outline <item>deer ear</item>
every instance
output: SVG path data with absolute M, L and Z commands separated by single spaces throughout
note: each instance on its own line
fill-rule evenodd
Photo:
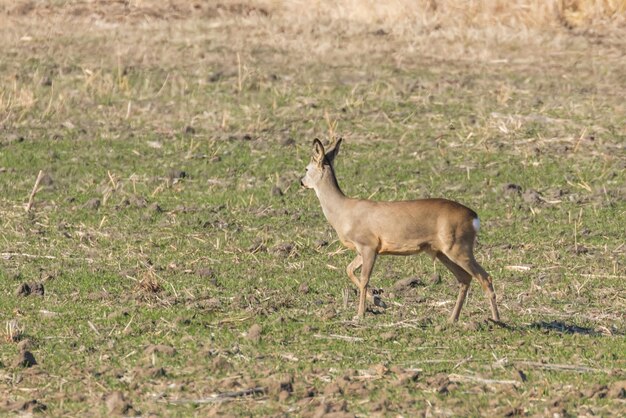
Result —
M 339 151 L 343 138 L 337 138 L 335 142 L 332 149 L 327 152 L 326 155 L 327 160 L 332 164 L 335 158 Z
M 325 152 L 324 147 L 320 140 L 316 137 L 313 142 L 313 159 L 318 165 L 322 165 L 325 157 Z

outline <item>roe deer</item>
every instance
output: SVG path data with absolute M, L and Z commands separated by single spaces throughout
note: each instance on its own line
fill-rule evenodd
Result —
M 301 185 L 315 190 L 325 216 L 337 233 L 340 240 L 345 246 L 357 252 L 357 256 L 347 267 L 347 274 L 359 290 L 359 301 L 357 317 L 363 319 L 369 280 L 378 254 L 407 255 L 425 252 L 438 259 L 452 272 L 460 284 L 460 291 L 449 321 L 454 323 L 458 320 L 472 277 L 479 282 L 490 302 L 491 316 L 494 321 L 500 321 L 491 277 L 476 261 L 473 252 L 474 243 L 480 225 L 478 216 L 474 211 L 456 202 L 443 199 L 425 199 L 405 201 L 380 202 L 346 197 L 339 187 L 333 168 L 333 163 L 343 139 L 338 139 L 330 150 L 326 152 L 321 142 L 316 138 L 313 143 L 313 156 L 301 181 Z M 360 279 L 353 272 L 360 267 Z

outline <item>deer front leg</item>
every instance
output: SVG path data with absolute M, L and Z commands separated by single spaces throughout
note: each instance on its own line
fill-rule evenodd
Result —
M 353 261 L 347 266 L 347 273 L 350 279 L 357 287 L 357 289 L 360 285 L 360 281 L 359 280 L 354 273 L 355 270 L 359 268 L 362 264 L 363 260 L 360 254 L 357 254 L 357 255 Z
M 361 275 L 358 286 L 359 288 L 359 304 L 357 314 L 357 318 L 360 319 L 364 318 L 368 284 L 374 265 L 376 257 L 376 251 L 370 248 L 362 248 L 359 252 L 361 256 L 362 260 Z
M 356 285 L 358 290 L 360 287 L 360 279 L 355 275 L 354 271 L 362 266 L 363 260 L 360 254 L 357 254 L 354 260 L 347 266 L 346 270 L 349 277 L 352 282 Z M 386 303 L 382 299 L 380 295 L 376 294 L 369 288 L 367 290 L 366 299 L 376 306 L 387 309 Z

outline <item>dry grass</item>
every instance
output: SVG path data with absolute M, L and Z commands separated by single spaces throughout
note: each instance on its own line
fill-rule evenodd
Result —
M 330 1 L 326 0 L 308 1 L 296 0 L 294 1 L 276 1 L 270 2 L 278 10 L 294 18 L 321 20 L 327 19 L 356 21 L 368 24 L 383 25 L 395 32 L 411 32 L 427 30 L 466 30 L 470 28 L 485 28 L 497 26 L 506 26 L 512 28 L 542 28 L 558 26 L 564 23 L 572 27 L 603 27 L 623 24 L 626 11 L 626 0 L 529 0 L 512 2 L 504 0 L 476 0 L 464 2 L 449 0 L 394 0 L 383 2 L 371 0 L 358 0 Z

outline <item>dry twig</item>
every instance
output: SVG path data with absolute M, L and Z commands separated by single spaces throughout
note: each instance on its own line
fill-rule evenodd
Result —
M 27 205 L 25 209 L 27 213 L 30 212 L 31 209 L 33 205 L 34 201 L 35 194 L 37 193 L 39 184 L 43 178 L 44 174 L 43 170 L 40 170 L 37 177 L 29 198 Z
M 253 388 L 237 391 L 218 393 L 212 394 L 205 398 L 193 399 L 189 399 L 171 400 L 167 403 L 174 404 L 204 404 L 228 401 L 236 398 L 254 395 L 259 395 L 265 393 L 265 388 L 260 387 Z
M 595 368 L 584 366 L 577 365 L 559 364 L 553 364 L 537 362 L 529 361 L 518 361 L 516 365 L 537 368 L 550 369 L 548 370 L 568 371 L 582 373 L 609 373 L 612 371 L 608 369 L 603 369 Z

